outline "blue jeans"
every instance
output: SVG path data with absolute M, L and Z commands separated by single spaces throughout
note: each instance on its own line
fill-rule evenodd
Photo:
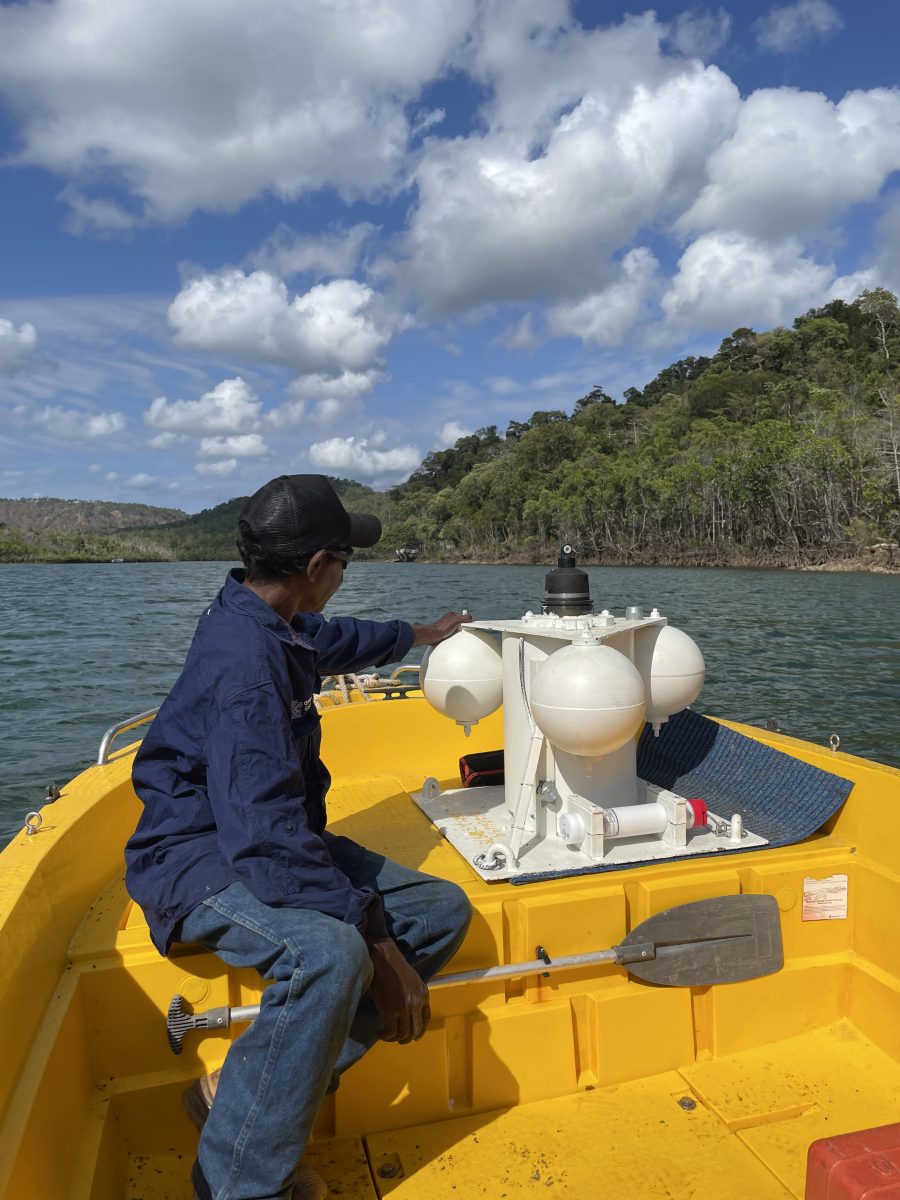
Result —
M 232 966 L 253 968 L 274 982 L 264 990 L 259 1015 L 229 1050 L 218 1084 L 214 1106 L 202 1133 L 198 1161 L 215 1200 L 280 1200 L 289 1195 L 294 1172 L 325 1094 L 337 1086 L 339 1075 L 361 1057 L 379 1036 L 380 1017 L 367 991 L 373 974 L 366 943 L 355 927 L 313 910 L 270 907 L 256 900 L 242 884 L 235 883 L 200 903 L 182 922 L 179 940 L 203 944 Z M 343 838 L 326 837 L 333 860 L 356 887 L 369 887 L 381 894 L 388 929 L 409 962 L 426 982 L 448 962 L 463 941 L 472 912 L 467 898 L 457 885 L 408 869 Z

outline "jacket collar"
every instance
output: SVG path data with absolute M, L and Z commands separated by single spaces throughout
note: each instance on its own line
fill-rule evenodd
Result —
M 290 645 L 298 645 L 310 650 L 316 649 L 312 643 L 287 622 L 268 604 L 259 596 L 243 583 L 247 573 L 242 567 L 230 570 L 220 595 L 220 602 L 227 610 L 251 617 L 280 640 Z

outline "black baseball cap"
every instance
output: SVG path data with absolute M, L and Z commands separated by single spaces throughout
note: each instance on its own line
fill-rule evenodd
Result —
M 240 515 L 239 522 L 240 540 L 251 558 L 290 561 L 323 549 L 339 549 L 345 552 L 375 545 L 382 533 L 381 521 L 375 514 L 348 512 L 328 479 L 321 474 L 281 475 L 268 482 L 249 498 Z

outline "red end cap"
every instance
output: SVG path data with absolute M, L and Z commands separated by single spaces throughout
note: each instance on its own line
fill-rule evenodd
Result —
M 707 805 L 704 799 L 697 797 L 687 799 L 687 803 L 693 814 L 693 828 L 708 826 L 708 810 Z

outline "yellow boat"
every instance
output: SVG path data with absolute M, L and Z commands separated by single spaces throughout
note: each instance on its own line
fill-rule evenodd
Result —
M 336 780 L 329 798 L 330 827 L 411 866 L 454 880 L 467 890 L 476 916 L 452 970 L 465 971 L 532 959 L 538 945 L 553 959 L 616 945 L 639 923 L 665 909 L 711 897 L 764 893 L 777 901 L 784 946 L 783 969 L 745 982 L 702 987 L 655 987 L 612 964 L 435 989 L 432 1024 L 421 1042 L 405 1046 L 380 1043 L 348 1073 L 319 1116 L 308 1159 L 343 1200 L 558 1197 L 778 1200 L 804 1197 L 807 1149 L 815 1139 L 900 1120 L 900 940 L 893 925 L 900 897 L 900 771 L 756 728 L 724 725 L 791 757 L 842 776 L 854 784 L 849 798 L 824 827 L 798 844 L 515 885 L 482 879 L 410 798 L 431 775 L 444 787 L 459 787 L 459 756 L 503 744 L 499 711 L 473 727 L 470 740 L 414 690 L 401 698 L 394 687 L 370 699 L 346 687 L 323 700 L 324 755 Z M 180 1104 L 180 1093 L 195 1077 L 220 1065 L 240 1026 L 186 1035 L 180 1057 L 170 1053 L 165 1016 L 175 994 L 196 1011 L 258 1002 L 260 981 L 187 946 L 163 961 L 150 943 L 145 919 L 124 891 L 122 849 L 139 816 L 130 776 L 135 747 L 105 748 L 97 764 L 75 779 L 0 856 L 0 1198 L 15 1200 L 187 1200 L 197 1136 Z M 842 888 L 846 909 L 822 907 L 821 886 Z

